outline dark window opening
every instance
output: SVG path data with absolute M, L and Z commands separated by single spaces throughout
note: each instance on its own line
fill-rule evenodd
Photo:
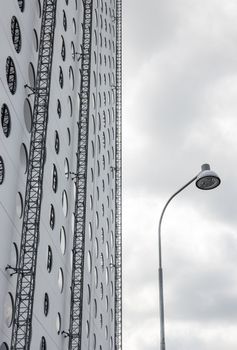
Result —
M 46 350 L 47 349 L 46 344 L 46 342 L 45 337 L 42 337 L 41 340 L 40 350 Z
M 54 229 L 55 221 L 55 211 L 53 206 L 51 203 L 50 218 L 50 223 L 49 221 L 50 225 L 50 226 L 52 230 Z
M 12 39 L 16 52 L 19 53 L 21 49 L 21 34 L 19 24 L 16 17 L 14 15 L 11 20 L 11 29 Z
M 1 110 L 1 123 L 4 135 L 7 137 L 9 136 L 11 128 L 11 124 L 10 113 L 8 108 L 6 104 L 3 104 Z
M 66 57 L 66 52 L 65 43 L 63 37 L 62 38 L 61 55 L 62 59 L 64 62 Z
M 25 7 L 25 1 L 23 0 L 18 0 L 18 4 L 21 12 L 23 12 Z
M 9 89 L 12 94 L 15 94 L 16 90 L 17 80 L 16 71 L 14 63 L 11 57 L 9 55 L 6 61 L 6 76 Z
M 51 272 L 53 259 L 52 252 L 52 250 L 50 246 L 48 246 L 47 262 L 47 271 L 50 272 Z
M 62 89 L 63 87 L 63 72 L 61 66 L 59 69 L 59 84 Z
M 61 118 L 61 111 L 62 113 L 61 108 L 61 103 L 59 99 L 57 101 L 57 113 L 59 118 Z
M 3 160 L 1 156 L 0 157 L 0 185 L 3 183 L 5 175 L 5 168 Z
M 47 293 L 45 293 L 44 300 L 44 315 L 47 316 L 49 311 L 49 298 Z
M 55 150 L 58 155 L 60 148 L 60 143 L 59 136 L 57 131 L 55 131 Z
M 53 176 L 52 187 L 54 192 L 56 193 L 58 185 L 58 182 L 57 169 L 55 165 L 53 165 Z
M 67 20 L 66 15 L 64 10 L 63 13 L 63 27 L 66 32 L 67 30 Z

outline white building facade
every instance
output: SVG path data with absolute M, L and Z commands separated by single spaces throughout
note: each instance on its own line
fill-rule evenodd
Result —
M 0 90 L 1 125 L 0 130 L 0 207 L 1 229 L 0 264 L 0 350 L 17 349 L 60 349 L 121 350 L 121 302 L 121 119 L 121 0 L 10 0 L 3 3 L 0 18 Z

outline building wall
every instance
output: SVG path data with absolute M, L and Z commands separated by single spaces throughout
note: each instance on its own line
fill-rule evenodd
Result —
M 91 74 L 91 87 L 89 145 L 89 152 L 88 175 L 93 175 L 93 182 L 90 176 L 87 183 L 89 204 L 88 202 L 87 219 L 88 234 L 86 238 L 85 251 L 87 262 L 84 284 L 84 300 L 83 329 L 83 348 L 94 349 L 114 349 L 114 255 L 114 244 L 115 224 L 114 219 L 115 203 L 114 199 L 115 193 L 115 173 L 114 169 L 115 163 L 115 70 L 115 22 L 112 18 L 115 14 L 115 1 L 95 1 L 93 12 L 92 49 Z
M 34 44 L 34 28 L 38 35 L 40 28 L 39 8 L 37 2 L 30 2 L 22 12 L 17 1 L 8 1 L 1 4 L 2 10 L 0 16 L 0 39 L 1 43 L 0 64 L 0 100 L 1 116 L 0 139 L 0 155 L 4 163 L 5 172 L 4 179 L 0 187 L 0 216 L 1 220 L 0 275 L 0 340 L 10 344 L 11 330 L 11 321 L 12 311 L 11 299 L 15 297 L 16 275 L 11 276 L 4 270 L 7 264 L 15 266 L 17 253 L 19 254 L 19 248 L 21 236 L 22 216 L 22 202 L 25 192 L 27 156 L 29 147 L 30 137 L 29 129 L 30 119 L 26 125 L 24 107 L 27 115 L 27 94 L 23 84 L 29 83 L 29 72 L 30 62 L 34 67 L 37 62 L 37 53 Z M 11 93 L 6 78 L 6 64 L 8 56 L 13 60 L 16 72 L 16 90 L 13 86 Z M 21 32 L 21 48 L 16 50 L 12 40 L 11 27 L 13 16 L 17 18 Z M 2 125 L 2 113 L 4 103 L 8 107 L 10 115 L 10 127 L 5 134 Z M 28 101 L 32 106 L 32 96 Z
M 81 0 L 57 0 L 57 10 L 48 124 L 40 228 L 32 327 L 31 349 L 41 349 L 42 336 L 46 339 L 47 349 L 67 349 L 68 339 L 60 333 L 69 329 L 72 247 L 75 192 L 73 173 L 76 168 L 77 136 L 80 102 L 80 58 L 82 38 L 82 25 L 83 7 Z M 82 349 L 114 349 L 114 304 L 115 286 L 114 282 L 115 200 L 115 87 L 115 0 L 93 0 L 93 11 L 90 111 L 88 149 L 88 165 L 85 246 L 85 259 L 82 330 Z M 0 350 L 7 349 L 11 342 L 11 326 L 17 274 L 10 276 L 11 270 L 5 271 L 7 264 L 15 267 L 20 246 L 31 124 L 34 95 L 28 96 L 31 92 L 25 85 L 34 86 L 35 75 L 37 71 L 38 51 L 43 0 L 25 1 L 24 8 L 22 0 L 3 1 L 0 17 L 0 39 L 1 43 L 0 62 L 0 108 L 5 117 L 6 124 L 0 126 L 0 161 L 4 162 L 4 179 L 0 180 L 0 207 L 1 229 L 0 264 Z M 9 86 L 6 76 L 6 62 L 8 57 L 12 58 L 15 67 L 17 83 Z M 11 30 L 11 23 L 20 28 L 21 38 L 21 46 L 14 35 L 14 46 Z M 10 129 L 6 109 L 7 104 L 10 115 Z M 60 87 L 60 69 L 63 80 Z

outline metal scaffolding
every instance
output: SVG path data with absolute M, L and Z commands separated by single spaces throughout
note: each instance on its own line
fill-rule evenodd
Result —
M 47 130 L 51 75 L 53 53 L 55 24 L 56 16 L 56 8 L 57 0 L 44 0 L 43 5 L 40 39 L 36 83 L 32 90 L 34 94 L 34 105 L 28 167 L 25 196 L 21 243 L 18 265 L 15 269 L 17 276 L 17 280 L 11 344 L 11 350 L 29 350 L 30 346 L 32 329 L 32 320 L 34 296 L 37 255 L 39 239 L 39 231 L 44 167 L 46 151 L 46 136 Z
M 83 290 L 84 262 L 84 251 L 85 233 L 86 211 L 87 186 L 88 140 L 89 113 L 90 97 L 91 54 L 92 19 L 93 0 L 84 0 L 83 3 L 84 7 L 83 22 L 82 26 L 83 30 L 81 61 L 81 75 L 80 98 L 80 108 L 78 128 L 77 166 L 75 179 L 76 188 L 75 211 L 73 246 L 72 280 L 71 289 L 71 297 L 70 320 L 68 336 L 69 336 L 69 350 L 81 350 L 82 316 Z
M 116 3 L 116 141 L 115 164 L 115 350 L 122 350 L 122 0 L 117 0 Z

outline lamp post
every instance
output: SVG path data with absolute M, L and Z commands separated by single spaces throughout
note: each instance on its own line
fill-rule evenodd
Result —
M 165 336 L 164 313 L 164 307 L 163 286 L 163 277 L 162 260 L 161 237 L 161 227 L 162 221 L 165 211 L 171 200 L 183 190 L 196 180 L 196 185 L 199 189 L 206 190 L 210 190 L 215 188 L 219 185 L 221 181 L 217 174 L 211 170 L 209 164 L 203 164 L 201 168 L 201 172 L 198 174 L 182 187 L 169 198 L 164 207 L 161 213 L 159 221 L 158 234 L 158 240 L 159 262 L 159 295 L 160 317 L 160 350 L 165 350 Z

